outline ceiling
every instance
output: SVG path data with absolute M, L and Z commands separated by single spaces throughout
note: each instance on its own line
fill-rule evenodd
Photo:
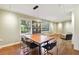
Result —
M 39 17 L 39 18 L 48 20 L 53 21 L 62 21 L 71 20 L 70 16 L 71 18 L 70 14 L 71 16 L 71 11 L 77 7 L 78 5 L 79 7 L 79 5 L 71 4 L 41 4 L 37 5 L 40 7 L 35 10 L 33 10 L 33 6 L 34 8 L 35 4 L 0 4 L 0 9 L 10 10 L 11 11 L 20 13 L 32 16 Z

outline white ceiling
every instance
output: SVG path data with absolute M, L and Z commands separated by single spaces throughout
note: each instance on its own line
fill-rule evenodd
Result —
M 38 17 L 44 19 L 46 19 L 52 21 L 61 21 L 70 20 L 70 14 L 72 10 L 78 6 L 79 6 L 79 5 L 67 4 L 41 4 L 37 5 L 40 7 L 35 10 L 33 10 L 33 7 L 36 5 L 32 4 L 13 4 L 15 5 L 11 4 L 6 4 L 8 5 L 4 4 L 0 4 L 0 9 L 4 9 L 9 10 L 15 12 L 23 13 L 24 14 L 33 16 Z

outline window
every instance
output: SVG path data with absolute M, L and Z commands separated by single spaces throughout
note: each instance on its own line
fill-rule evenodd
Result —
M 31 22 L 29 21 L 21 20 L 21 33 L 25 33 L 30 32 L 31 28 Z
M 41 30 L 44 31 L 49 31 L 49 23 L 47 22 L 42 22 L 42 26 Z

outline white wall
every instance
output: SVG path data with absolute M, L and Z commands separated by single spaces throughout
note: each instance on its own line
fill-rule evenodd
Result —
M 1 41 L 0 42 L 0 46 L 3 45 L 4 45 L 16 42 L 20 41 L 20 31 L 19 20 L 16 14 L 9 12 L 0 10 L 0 37 Z
M 61 33 L 65 34 L 72 33 L 72 31 L 73 27 L 72 29 L 72 23 L 69 21 L 65 22 L 58 22 L 56 26 L 57 27 L 56 30 L 57 33 Z
M 63 25 L 60 21 L 57 26 L 57 31 L 58 33 L 62 33 L 63 29 Z
M 54 23 L 50 22 L 49 27 L 49 32 L 52 33 L 56 33 L 56 23 Z
M 64 32 L 65 34 L 72 33 L 72 28 L 73 30 L 72 26 L 72 22 L 66 22 L 62 25 L 64 25 L 63 30 L 64 28 Z

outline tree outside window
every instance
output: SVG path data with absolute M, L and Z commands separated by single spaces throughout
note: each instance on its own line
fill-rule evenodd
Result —
M 30 32 L 31 28 L 31 24 L 30 21 L 21 20 L 21 33 L 25 33 Z

